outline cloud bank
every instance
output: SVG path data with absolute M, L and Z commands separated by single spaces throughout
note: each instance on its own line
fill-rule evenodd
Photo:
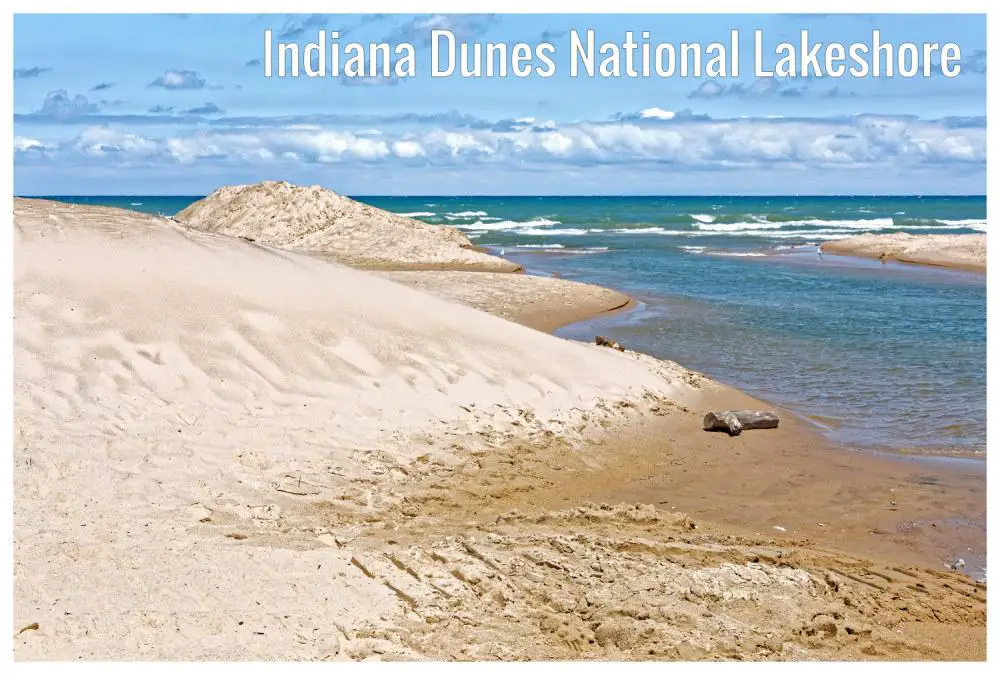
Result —
M 361 128 L 304 123 L 183 129 L 159 135 L 141 133 L 115 125 L 88 126 L 70 140 L 29 143 L 22 136 L 18 159 L 29 153 L 68 163 L 98 159 L 110 165 L 211 163 L 224 165 L 247 164 L 278 167 L 288 163 L 321 165 L 353 162 L 386 165 L 413 163 L 446 167 L 529 165 L 541 167 L 576 167 L 651 164 L 698 169 L 716 169 L 778 166 L 807 168 L 880 166 L 959 165 L 981 168 L 986 160 L 985 118 L 948 118 L 924 121 L 913 116 L 865 115 L 819 119 L 779 118 L 713 119 L 687 111 L 674 112 L 659 108 L 650 108 L 609 121 L 585 121 L 559 124 L 529 117 L 494 121 L 466 120 L 443 115 L 437 125 L 432 116 L 417 124 Z M 82 95 L 71 98 L 62 90 L 50 93 L 42 107 L 54 116 L 92 107 Z M 183 111 L 188 114 L 215 114 L 221 112 L 213 103 Z M 156 113 L 170 113 L 170 107 L 157 106 Z

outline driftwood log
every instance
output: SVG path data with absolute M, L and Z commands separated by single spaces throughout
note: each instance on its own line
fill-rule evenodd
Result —
M 595 336 L 595 344 L 599 346 L 604 346 L 624 352 L 626 350 L 622 345 L 603 336 Z
M 706 414 L 703 423 L 704 430 L 711 431 L 719 430 L 726 431 L 731 436 L 737 436 L 744 430 L 777 428 L 779 423 L 779 419 L 776 413 L 767 411 L 730 411 L 710 412 Z

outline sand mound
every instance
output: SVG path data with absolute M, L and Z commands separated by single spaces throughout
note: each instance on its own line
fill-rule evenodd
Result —
M 188 229 L 164 219 L 122 210 L 15 198 L 15 470 L 15 622 L 39 626 L 20 637 L 16 652 L 22 658 L 324 658 L 341 653 L 340 638 L 397 619 L 402 606 L 391 588 L 370 584 L 351 562 L 351 547 L 313 544 L 242 546 L 240 534 L 250 528 L 280 533 L 288 500 L 319 498 L 372 510 L 389 501 L 416 461 L 433 468 L 469 448 L 540 433 L 574 439 L 643 411 L 646 402 L 682 391 L 684 386 L 632 356 L 556 338 L 348 267 L 227 237 Z
M 270 181 L 257 184 L 223 187 L 177 214 L 176 220 L 196 229 L 250 238 L 260 243 L 292 250 L 326 255 L 351 266 L 387 269 L 454 269 L 479 271 L 512 272 L 521 269 L 517 264 L 471 249 L 472 243 L 462 234 L 453 228 L 428 224 L 361 203 L 318 186 L 305 187 Z
M 379 273 L 390 279 L 433 295 L 471 306 L 494 315 L 541 330 L 550 331 L 565 325 L 624 307 L 630 302 L 629 296 L 607 288 L 559 278 L 519 274 L 486 273 L 470 274 L 452 271 L 394 271 Z
M 907 263 L 985 271 L 987 243 L 986 234 L 934 235 L 915 235 L 904 233 L 888 234 L 865 234 L 827 242 L 822 245 L 822 250 L 829 253 L 899 261 Z

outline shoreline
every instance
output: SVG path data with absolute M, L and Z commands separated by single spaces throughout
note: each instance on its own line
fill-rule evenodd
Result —
M 946 446 L 949 451 L 935 449 L 931 450 L 885 445 L 865 445 L 848 451 L 865 453 L 877 457 L 888 457 L 917 462 L 932 462 L 946 464 L 954 462 L 986 463 L 986 451 L 957 449 L 952 446 Z M 729 384 L 716 379 L 709 375 L 689 368 L 683 364 L 678 364 L 683 368 L 696 373 L 720 386 L 731 389 L 759 402 L 766 407 L 779 408 L 816 433 L 824 443 L 836 449 L 844 445 L 827 437 L 823 431 L 829 428 L 820 420 L 824 419 L 822 413 L 809 414 L 792 410 L 736 385 Z M 552 331 L 557 336 L 580 342 L 590 342 L 586 340 L 562 336 L 555 331 L 577 324 L 581 325 L 606 319 L 613 320 L 616 315 L 622 315 L 639 309 L 643 302 L 631 297 L 631 302 L 616 310 L 584 317 L 562 324 Z M 661 358 L 640 351 L 628 349 L 657 359 Z M 530 327 L 540 330 L 544 329 L 525 322 Z M 602 329 L 594 328 L 598 333 Z
M 745 476 L 757 474 L 762 454 L 780 446 L 781 461 L 771 465 L 786 467 L 794 461 L 796 471 L 808 471 L 819 481 L 841 481 L 849 489 L 863 495 L 913 473 L 940 474 L 955 483 L 951 493 L 975 496 L 964 498 L 940 496 L 914 499 L 904 507 L 892 507 L 893 521 L 932 521 L 971 517 L 981 519 L 985 535 L 985 454 L 953 455 L 907 453 L 904 448 L 848 448 L 828 438 L 819 424 L 810 418 L 694 371 L 688 371 L 707 382 L 712 395 L 702 401 L 704 409 L 743 408 L 776 410 L 780 415 L 782 430 L 780 440 L 770 431 L 747 432 L 752 440 L 732 439 L 736 444 L 745 444 L 752 448 L 752 459 L 742 454 L 737 462 L 712 467 L 710 476 L 700 475 L 691 492 L 699 495 L 697 499 L 679 501 L 671 505 L 688 513 L 704 514 L 702 500 L 715 498 L 729 491 L 718 486 L 726 485 L 729 471 Z M 856 554 L 882 557 L 887 563 L 893 560 L 932 566 L 946 563 L 978 536 L 968 533 L 950 544 L 933 543 L 943 539 L 937 532 L 928 532 L 929 541 L 921 544 L 918 537 L 887 545 L 883 541 L 874 547 L 868 546 L 868 529 L 860 528 L 837 539 L 845 551 Z M 659 480 L 646 478 L 638 490 L 623 489 L 610 491 L 614 498 L 647 503 L 658 488 L 676 495 L 677 484 L 662 475 Z M 525 325 L 549 332 L 574 324 L 612 317 L 635 309 L 639 305 L 635 298 L 628 296 L 629 302 L 614 310 L 582 316 L 553 328 L 521 318 Z M 730 509 L 716 505 L 712 511 L 719 520 L 716 524 L 746 530 L 744 495 L 740 495 Z M 688 442 L 697 447 L 715 443 L 715 435 L 701 432 L 699 420 L 691 419 L 693 432 L 685 434 Z M 881 518 L 890 498 L 872 500 L 859 499 L 853 506 L 858 510 L 868 508 L 870 517 Z M 785 505 L 798 508 L 802 517 L 820 522 L 824 516 L 805 502 Z M 778 481 L 772 489 L 806 498 L 808 493 L 791 484 Z M 962 507 L 936 513 L 925 506 L 929 503 L 964 503 Z M 811 528 L 807 535 L 820 541 L 830 535 L 823 528 Z M 854 471 L 865 480 L 850 486 Z M 980 501 L 983 505 L 982 515 L 971 513 Z M 765 517 L 761 515 L 754 521 L 759 530 Z M 882 523 L 881 533 L 895 528 Z M 781 507 L 763 513 L 782 513 Z M 633 352 L 648 358 L 657 358 L 638 352 Z

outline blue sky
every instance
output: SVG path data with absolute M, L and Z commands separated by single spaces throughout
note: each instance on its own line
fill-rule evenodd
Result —
M 985 18 L 981 16 L 859 15 L 158 15 L 17 15 L 14 24 L 14 179 L 17 194 L 204 194 L 221 185 L 271 179 L 323 185 L 346 194 L 928 194 L 985 192 Z M 962 74 L 955 78 L 754 78 L 752 50 L 753 29 L 763 30 L 767 47 L 797 38 L 804 27 L 817 42 L 867 42 L 876 28 L 887 42 L 956 42 L 962 49 Z M 741 78 L 570 78 L 568 30 L 597 30 L 598 41 L 621 41 L 626 31 L 650 31 L 655 42 L 727 42 L 730 29 L 741 29 Z M 417 77 L 401 79 L 265 78 L 263 68 L 265 28 L 279 41 L 307 43 L 322 29 L 341 31 L 341 42 L 411 41 L 417 48 Z M 449 28 L 459 40 L 501 43 L 552 41 L 558 70 L 552 78 L 497 79 L 431 78 L 427 39 L 431 28 Z

